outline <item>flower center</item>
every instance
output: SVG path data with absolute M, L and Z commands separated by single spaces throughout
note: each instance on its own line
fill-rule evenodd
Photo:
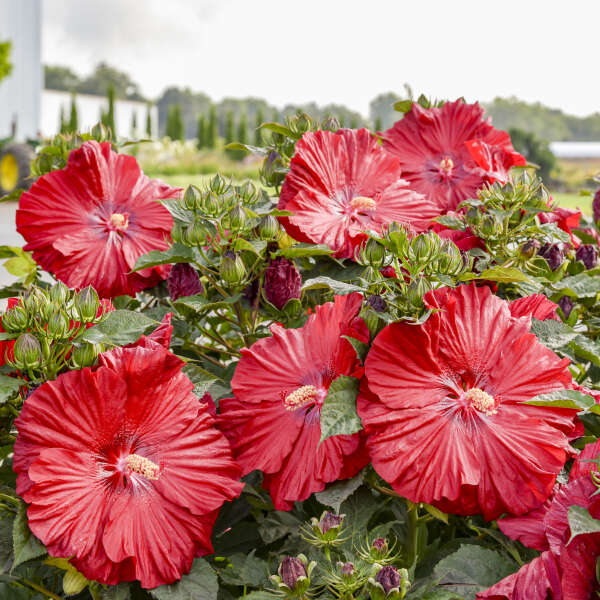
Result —
M 150 480 L 158 480 L 160 467 L 147 458 L 141 456 L 136 454 L 129 454 L 125 460 L 125 465 L 128 471 L 140 474 L 141 475 Z
M 284 400 L 284 405 L 287 410 L 294 410 L 308 404 L 317 402 L 319 395 L 319 393 L 316 387 L 312 385 L 305 385 L 298 388 L 286 396 Z
M 447 175 L 449 175 L 454 167 L 454 163 L 452 159 L 449 157 L 444 157 L 441 161 L 439 167 L 440 171 L 444 172 Z
M 470 403 L 472 407 L 488 416 L 493 415 L 497 413 L 496 402 L 492 396 L 486 392 L 478 388 L 472 388 L 466 392 L 465 398 Z
M 113 228 L 122 231 L 128 228 L 128 215 L 119 213 L 112 213 L 110 219 L 110 223 Z
M 376 203 L 372 198 L 363 196 L 356 196 L 351 200 L 350 205 L 353 209 L 358 211 L 363 210 L 374 210 L 376 207 Z

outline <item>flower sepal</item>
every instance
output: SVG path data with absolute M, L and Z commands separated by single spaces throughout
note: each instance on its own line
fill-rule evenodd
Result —
M 406 595 L 410 587 L 410 583 L 407 570 L 403 568 L 399 569 L 388 565 L 379 568 L 375 576 L 368 579 L 368 588 L 371 600 L 402 600 Z
M 297 557 L 287 556 L 281 563 L 278 569 L 278 574 L 270 576 L 271 581 L 276 585 L 279 591 L 283 593 L 286 598 L 293 599 L 303 598 L 310 586 L 311 581 L 310 577 L 313 570 L 316 565 L 315 561 L 308 561 L 307 557 L 303 554 L 299 554 Z

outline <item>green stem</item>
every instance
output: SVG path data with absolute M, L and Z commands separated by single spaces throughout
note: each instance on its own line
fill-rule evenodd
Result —
M 45 588 L 33 582 L 26 579 L 21 579 L 20 582 L 24 585 L 29 587 L 54 600 L 62 600 L 61 596 L 56 595 Z
M 408 569 L 413 565 L 416 559 L 417 555 L 418 529 L 418 510 L 417 505 L 406 499 L 407 505 L 407 535 L 405 547 L 406 564 Z

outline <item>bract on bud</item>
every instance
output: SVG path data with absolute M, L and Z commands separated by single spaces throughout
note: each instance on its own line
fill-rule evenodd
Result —
M 80 321 L 83 323 L 91 322 L 95 320 L 100 306 L 100 302 L 96 290 L 91 286 L 87 286 L 75 294 L 73 302 L 76 311 Z
M 50 339 L 59 339 L 65 337 L 70 328 L 70 321 L 64 312 L 60 309 L 56 310 L 47 321 L 46 333 Z
M 278 575 L 273 575 L 270 579 L 277 584 L 279 591 L 283 593 L 287 598 L 303 598 L 310 585 L 310 575 L 316 564 L 314 561 L 309 563 L 306 557 L 302 553 L 296 557 L 288 556 L 283 560 L 278 569 Z
M 281 172 L 285 166 L 280 154 L 275 151 L 271 151 L 265 159 L 263 163 L 261 174 L 264 180 L 268 185 L 275 186 L 280 184 L 285 178 L 285 173 Z
M 233 285 L 240 284 L 243 280 L 246 274 L 246 270 L 241 257 L 232 251 L 226 251 L 223 255 L 221 259 L 220 269 L 219 269 L 222 279 L 226 282 Z
M 223 178 L 220 174 L 216 174 L 211 180 L 209 186 L 211 191 L 217 194 L 221 194 L 225 192 L 230 186 L 229 182 Z
M 554 271 L 560 267 L 564 261 L 564 254 L 559 245 L 546 243 L 541 248 L 538 253 L 539 256 L 545 258 L 551 270 Z
M 370 295 L 367 301 L 370 306 L 377 312 L 383 312 L 387 309 L 387 304 L 384 298 L 376 294 Z
M 368 583 L 370 595 L 372 600 L 400 600 L 404 598 L 410 586 L 408 577 L 408 573 L 406 569 L 398 569 L 390 565 L 385 565 L 377 573 L 374 578 L 369 578 Z
M 320 127 L 324 130 L 332 131 L 336 131 L 341 128 L 340 122 L 335 116 L 330 116 L 323 121 Z
M 7 332 L 14 333 L 26 330 L 28 325 L 28 315 L 23 306 L 18 305 L 8 309 L 2 316 L 1 320 L 2 328 Z
M 108 141 L 112 138 L 110 129 L 100 122 L 98 122 L 92 127 L 90 132 L 92 136 L 96 141 L 101 142 Z
M 50 288 L 49 293 L 50 300 L 54 303 L 60 305 L 64 305 L 68 299 L 70 295 L 70 290 L 63 282 L 59 281 L 54 285 Z
M 37 287 L 33 287 L 28 294 L 24 297 L 23 301 L 23 305 L 28 313 L 33 315 L 39 313 L 42 309 L 48 302 L 48 296 L 44 291 Z
M 220 205 L 219 198 L 213 193 L 209 193 L 206 197 L 203 205 L 204 211 L 207 215 L 212 216 L 216 216 L 220 211 Z
M 202 207 L 202 193 L 198 187 L 192 184 L 187 187 L 184 193 L 183 200 L 185 207 L 189 210 L 194 210 Z
M 257 198 L 257 189 L 255 184 L 251 181 L 247 180 L 240 186 L 238 191 L 240 198 L 248 204 L 252 204 Z
M 267 215 L 260 220 L 258 227 L 258 231 L 259 237 L 263 240 L 270 240 L 277 239 L 279 234 L 279 223 L 277 219 L 271 215 Z
M 242 204 L 238 204 L 229 212 L 229 223 L 232 230 L 238 230 L 242 229 L 246 221 L 246 213 L 245 209 L 240 205 Z
M 185 234 L 185 238 L 188 244 L 192 246 L 197 246 L 206 244 L 206 230 L 202 222 L 198 221 L 195 221 L 187 227 Z
M 30 369 L 37 368 L 41 364 L 42 356 L 41 347 L 39 342 L 36 337 L 29 333 L 23 333 L 16 339 L 13 350 L 14 357 L 17 368 L 21 369 L 25 368 Z

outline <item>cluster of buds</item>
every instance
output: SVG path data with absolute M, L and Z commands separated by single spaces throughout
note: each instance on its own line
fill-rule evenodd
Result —
M 7 364 L 15 369 L 26 373 L 32 383 L 54 377 L 64 367 L 80 368 L 93 365 L 101 349 L 98 345 L 85 342 L 78 342 L 74 339 L 83 329 L 100 321 L 109 307 L 101 303 L 95 290 L 91 286 L 74 293 L 62 281 L 47 289 L 35 286 L 23 297 L 17 300 L 2 316 L 2 327 L 5 331 L 4 338 L 15 341 L 6 358 Z
M 342 536 L 341 532 L 345 515 L 338 515 L 326 510 L 321 516 L 320 519 L 312 518 L 310 524 L 310 528 L 305 531 L 304 539 L 315 546 L 328 549 L 340 545 L 348 539 Z
M 375 576 L 368 579 L 368 588 L 371 600 L 402 600 L 406 595 L 410 587 L 407 569 L 398 569 L 390 565 L 381 566 L 379 564 Z
M 316 565 L 314 561 L 309 562 L 305 555 L 299 554 L 297 557 L 287 556 L 281 563 L 278 569 L 278 574 L 270 577 L 271 581 L 277 586 L 277 590 L 286 598 L 291 599 L 300 599 L 305 598 L 311 583 L 310 577 L 313 570 Z

